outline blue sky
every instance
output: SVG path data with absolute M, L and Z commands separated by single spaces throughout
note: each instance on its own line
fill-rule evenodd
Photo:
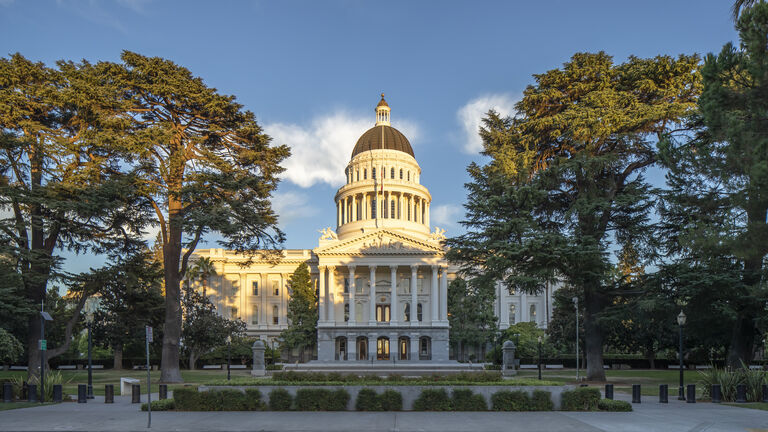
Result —
M 467 176 L 464 169 L 472 160 L 480 160 L 476 130 L 483 113 L 492 107 L 507 114 L 534 74 L 561 66 L 575 52 L 607 51 L 619 63 L 632 54 L 641 57 L 716 52 L 727 42 L 737 39 L 730 16 L 731 1 L 558 1 L 538 2 L 506 1 L 260 1 L 62 0 L 54 1 L 0 0 L 0 55 L 18 52 L 33 60 L 52 64 L 56 59 L 118 60 L 122 49 L 166 58 L 186 67 L 222 92 L 236 95 L 240 103 L 253 112 L 275 141 L 292 147 L 294 156 L 285 163 L 288 169 L 274 199 L 289 248 L 312 248 L 317 245 L 318 229 L 335 224 L 334 193 L 343 182 L 343 171 L 358 136 L 374 124 L 374 107 L 383 91 L 392 109 L 392 124 L 409 137 L 422 170 L 422 182 L 433 193 L 432 224 L 448 229 L 447 235 L 459 234 Z M 78 272 L 101 264 L 99 256 L 66 260 L 65 271 Z M 655 184 L 663 181 L 658 170 L 649 173 Z

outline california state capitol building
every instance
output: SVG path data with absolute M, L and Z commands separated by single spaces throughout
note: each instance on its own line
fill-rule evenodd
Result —
M 409 140 L 391 124 L 389 106 L 383 95 L 375 110 L 375 125 L 360 136 L 345 170 L 346 183 L 334 195 L 336 207 L 335 228 L 323 228 L 314 249 L 285 249 L 277 261 L 257 254 L 246 267 L 242 266 L 250 257 L 222 249 L 199 249 L 194 257 L 208 257 L 214 264 L 217 273 L 209 279 L 207 293 L 219 312 L 230 319 L 239 318 L 246 322 L 248 335 L 262 339 L 272 347 L 278 346 L 280 332 L 287 328 L 287 307 L 290 296 L 288 280 L 301 262 L 308 264 L 312 281 L 318 292 L 318 335 L 317 358 L 318 362 L 358 362 L 395 361 L 444 363 L 453 357 L 449 347 L 449 330 L 447 295 L 449 282 L 455 278 L 458 268 L 447 261 L 442 243 L 446 231 L 430 225 L 431 196 L 427 187 L 421 184 L 421 170 Z M 517 322 L 530 321 L 545 329 L 551 316 L 553 287 L 548 286 L 541 295 L 511 294 L 498 283 L 494 308 L 501 331 Z

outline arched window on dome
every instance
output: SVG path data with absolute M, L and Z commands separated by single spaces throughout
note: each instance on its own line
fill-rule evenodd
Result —
M 390 177 L 391 179 L 395 179 L 395 169 L 396 168 L 392 167 L 390 173 Z
M 407 181 L 410 181 L 410 171 L 408 171 L 407 174 Z
M 403 178 L 403 169 L 400 169 L 399 173 L 399 177 L 401 181 Z
M 394 198 L 392 201 L 391 199 L 390 210 L 390 218 L 396 218 L 396 210 L 395 206 L 396 204 Z
M 366 180 L 367 178 L 367 168 L 364 168 L 363 173 L 363 180 Z
M 356 181 L 359 181 L 360 179 L 359 170 L 356 170 Z
M 376 180 L 376 169 L 374 166 L 372 169 L 372 179 Z

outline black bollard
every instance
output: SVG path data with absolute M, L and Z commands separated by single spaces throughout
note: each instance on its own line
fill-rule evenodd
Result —
M 605 392 L 605 399 L 614 399 L 614 385 L 612 384 L 606 384 L 604 394 Z
M 632 403 L 641 403 L 641 385 L 637 384 L 633 384 L 635 385 L 632 385 Z
M 28 399 L 28 385 L 25 381 L 24 383 L 23 381 L 21 391 L 20 400 L 24 400 Z
M 30 384 L 29 383 L 27 393 L 28 391 L 28 401 L 31 402 L 36 402 L 38 401 L 37 394 L 37 385 L 35 384 Z
M 764 384 L 762 387 L 762 402 L 764 403 L 768 403 L 768 384 Z
M 162 400 L 167 399 L 167 385 L 165 384 L 160 384 L 159 387 L 159 399 Z
M 689 403 L 695 403 L 696 401 L 696 397 L 695 384 L 688 384 L 687 387 L 687 398 L 686 402 Z
M 13 385 L 7 382 L 3 384 L 3 400 L 6 404 L 7 403 L 13 402 Z
M 83 384 L 79 384 L 78 387 L 78 398 L 77 402 L 80 403 L 87 403 L 87 385 Z
M 740 384 L 736 386 L 737 391 L 736 400 L 737 403 L 746 403 L 746 387 L 744 384 Z
M 105 403 L 114 403 L 114 385 L 112 384 L 106 384 L 105 387 Z
M 62 385 L 60 384 L 57 384 L 53 385 L 53 394 L 52 401 L 55 402 L 62 402 L 63 398 L 63 394 Z
M 138 384 L 133 384 L 132 387 L 132 399 L 131 403 L 140 403 L 140 385 Z
M 721 403 L 722 401 L 722 396 L 721 385 L 719 384 L 713 384 L 711 387 L 711 395 L 712 403 Z
M 659 403 L 668 403 L 668 385 L 666 384 L 663 384 L 659 385 Z

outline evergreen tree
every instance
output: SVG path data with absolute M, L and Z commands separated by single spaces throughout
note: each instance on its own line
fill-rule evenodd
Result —
M 669 253 L 678 255 L 679 259 L 674 268 L 680 272 L 676 278 L 698 280 L 697 285 L 685 287 L 691 299 L 697 295 L 697 286 L 703 294 L 717 287 L 727 287 L 727 297 L 718 303 L 730 318 L 725 322 L 731 325 L 728 360 L 729 365 L 736 367 L 751 360 L 756 338 L 765 322 L 768 289 L 766 285 L 766 256 L 768 252 L 768 142 L 768 118 L 765 114 L 768 110 L 768 4 L 760 2 L 742 11 L 737 23 L 741 44 L 739 49 L 728 42 L 719 53 L 706 56 L 702 70 L 703 90 L 699 103 L 700 116 L 694 120 L 700 132 L 693 140 L 666 143 L 662 153 L 666 167 L 670 170 L 667 179 L 670 186 L 662 208 Z
M 450 342 L 456 349 L 458 360 L 466 361 L 465 349 L 467 345 L 477 347 L 494 342 L 497 326 L 493 306 L 495 298 L 495 293 L 493 283 L 489 283 L 479 278 L 474 279 L 468 282 L 461 278 L 457 278 L 449 283 L 448 290 L 447 304 L 449 313 L 448 317 L 450 325 Z
M 99 69 L 109 87 L 122 96 L 118 109 L 127 125 L 120 143 L 130 165 L 141 180 L 141 192 L 149 211 L 142 214 L 159 227 L 162 246 L 166 303 L 163 337 L 161 382 L 182 382 L 179 363 L 182 322 L 180 283 L 187 270 L 189 259 L 203 235 L 211 231 L 219 232 L 223 248 L 254 254 L 256 249 L 274 249 L 281 245 L 284 234 L 276 227 L 277 217 L 270 206 L 270 198 L 277 185 L 278 175 L 283 169 L 278 164 L 290 154 L 286 146 L 270 146 L 270 139 L 256 122 L 254 115 L 235 102 L 235 97 L 220 94 L 186 69 L 162 58 L 152 58 L 125 51 L 120 64 L 100 63 Z
M 483 167 L 473 163 L 468 170 L 472 179 L 468 186 L 466 234 L 449 241 L 452 259 L 461 263 L 463 272 L 485 274 L 517 292 L 539 293 L 545 282 L 556 277 L 577 289 L 583 297 L 587 378 L 594 381 L 604 381 L 603 359 L 604 329 L 599 322 L 600 315 L 613 301 L 615 285 L 610 277 L 614 267 L 610 251 L 632 243 L 641 258 L 650 250 L 649 214 L 654 204 L 642 172 L 656 162 L 655 142 L 666 138 L 695 108 L 700 85 L 697 56 L 659 57 L 651 59 L 630 58 L 625 64 L 615 65 L 609 55 L 577 53 L 564 67 L 535 76 L 536 84 L 526 88 L 514 118 L 502 118 L 490 111 L 481 131 L 484 152 L 492 160 Z
M 280 334 L 284 346 L 288 348 L 299 348 L 303 359 L 304 350 L 314 348 L 317 343 L 318 297 L 310 279 L 309 266 L 305 263 L 300 263 L 292 275 L 288 283 L 290 296 L 287 315 L 288 321 L 288 327 Z

